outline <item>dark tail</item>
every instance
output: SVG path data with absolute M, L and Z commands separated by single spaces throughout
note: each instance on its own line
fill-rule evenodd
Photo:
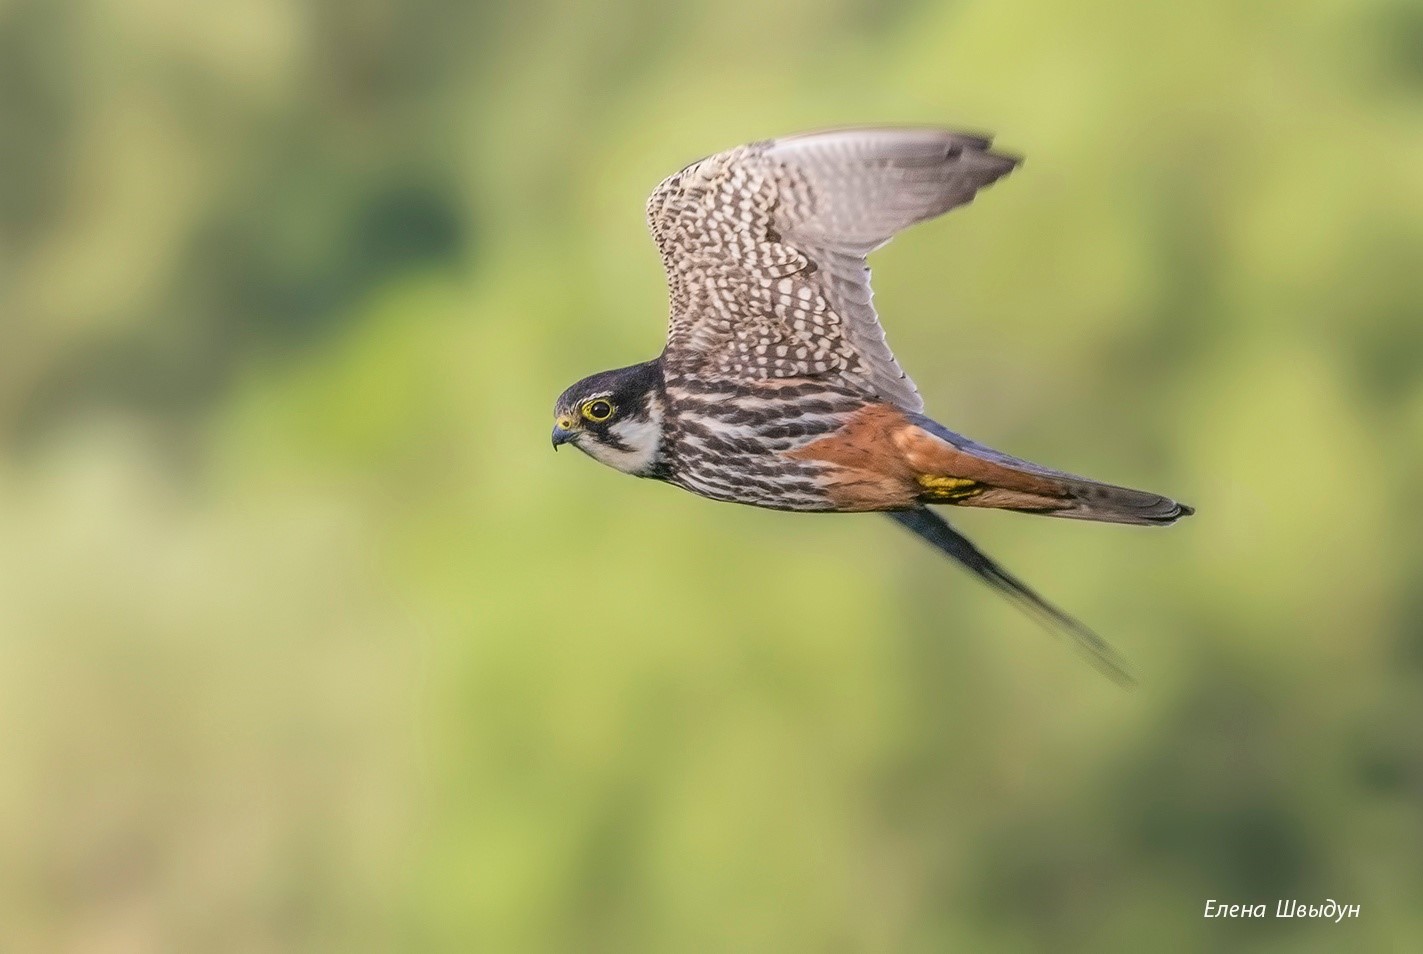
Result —
M 1168 525 L 1183 517 L 1193 515 L 1194 508 L 1158 494 L 1106 484 L 1082 478 L 1063 477 L 1058 482 L 1069 505 L 1064 506 L 1055 501 L 1043 510 L 1028 508 L 1028 512 L 1039 512 L 1054 516 L 1095 521 L 1143 525 Z
M 927 416 L 913 415 L 913 422 L 945 443 L 940 454 L 927 453 L 919 462 L 930 471 L 920 477 L 924 503 L 950 503 L 966 506 L 995 508 L 1084 520 L 1141 525 L 1168 525 L 1195 512 L 1192 507 L 1155 493 L 1108 484 L 1050 468 L 1012 456 L 957 434 Z M 941 492 L 936 484 L 940 473 L 955 478 L 969 478 L 970 485 L 959 479 L 951 480 Z
M 1121 686 L 1130 687 L 1136 684 L 1126 661 L 1110 644 L 1075 619 L 1050 604 L 984 554 L 936 513 L 923 507 L 912 510 L 887 513 L 889 517 L 959 563 L 1024 609 L 1051 630 L 1067 636 L 1082 655 L 1104 674 Z

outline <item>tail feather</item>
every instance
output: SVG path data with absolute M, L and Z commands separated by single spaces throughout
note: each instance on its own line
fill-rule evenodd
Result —
M 1077 519 L 1144 525 L 1168 525 L 1183 517 L 1193 514 L 1194 508 L 1158 494 L 1102 483 L 1081 478 L 1064 477 L 1058 479 L 1072 506 L 1043 511 L 1055 516 Z
M 1194 513 L 1194 508 L 1158 494 L 1103 483 L 1017 458 L 959 435 L 924 415 L 914 415 L 913 423 L 939 440 L 943 454 L 923 453 L 922 458 L 930 468 L 937 461 L 940 471 L 971 481 L 954 480 L 938 489 L 943 480 L 932 474 L 920 478 L 925 501 L 1021 511 L 1074 519 L 1142 525 L 1167 525 Z
M 923 507 L 910 510 L 887 513 L 892 519 L 965 567 L 971 572 L 1024 609 L 1050 630 L 1067 637 L 1078 651 L 1096 668 L 1119 685 L 1129 688 L 1135 684 L 1128 663 L 1108 642 L 1075 619 L 1049 603 L 983 553 L 939 515 Z

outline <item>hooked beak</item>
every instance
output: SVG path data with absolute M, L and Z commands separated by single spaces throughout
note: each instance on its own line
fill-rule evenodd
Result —
M 571 428 L 563 426 L 562 422 L 555 425 L 552 432 L 552 444 L 555 451 L 561 445 L 573 441 L 577 435 L 577 432 Z

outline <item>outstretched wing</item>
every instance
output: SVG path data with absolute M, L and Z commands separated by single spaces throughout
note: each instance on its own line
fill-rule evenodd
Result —
M 971 201 L 976 192 L 1011 171 L 1019 159 L 991 151 L 988 139 L 932 128 L 860 128 L 809 134 L 750 144 L 703 159 L 664 181 L 649 198 L 647 216 L 670 280 L 671 314 L 665 361 L 684 370 L 703 369 L 750 377 L 832 376 L 868 394 L 911 411 L 922 410 L 922 400 L 890 350 L 873 306 L 866 256 L 904 228 Z
M 1049 629 L 1067 637 L 1089 662 L 1119 685 L 1130 687 L 1136 683 L 1128 663 L 1108 642 L 1078 621 L 1044 599 L 1004 569 L 953 528 L 942 516 L 924 507 L 886 514 L 892 519 L 956 561 L 1035 617 Z

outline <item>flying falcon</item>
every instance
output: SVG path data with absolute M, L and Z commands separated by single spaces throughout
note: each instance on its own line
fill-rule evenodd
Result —
M 1071 639 L 1100 669 L 1120 681 L 1131 681 L 1121 657 L 1098 635 L 1047 602 L 975 547 L 928 504 L 979 507 L 1123 524 L 1167 525 L 1193 510 L 1157 494 L 1105 484 L 1009 456 L 951 431 L 923 413 L 923 400 L 891 352 L 873 306 L 867 256 L 905 228 L 970 202 L 977 192 L 1015 169 L 1019 158 L 994 151 L 986 138 L 933 128 L 854 128 L 757 142 L 701 159 L 662 182 L 648 200 L 647 219 L 668 276 L 671 303 L 667 346 L 655 360 L 586 377 L 566 390 L 556 401 L 553 446 L 569 443 L 618 471 L 670 483 L 704 497 L 773 509 L 812 512 L 883 512 Z

